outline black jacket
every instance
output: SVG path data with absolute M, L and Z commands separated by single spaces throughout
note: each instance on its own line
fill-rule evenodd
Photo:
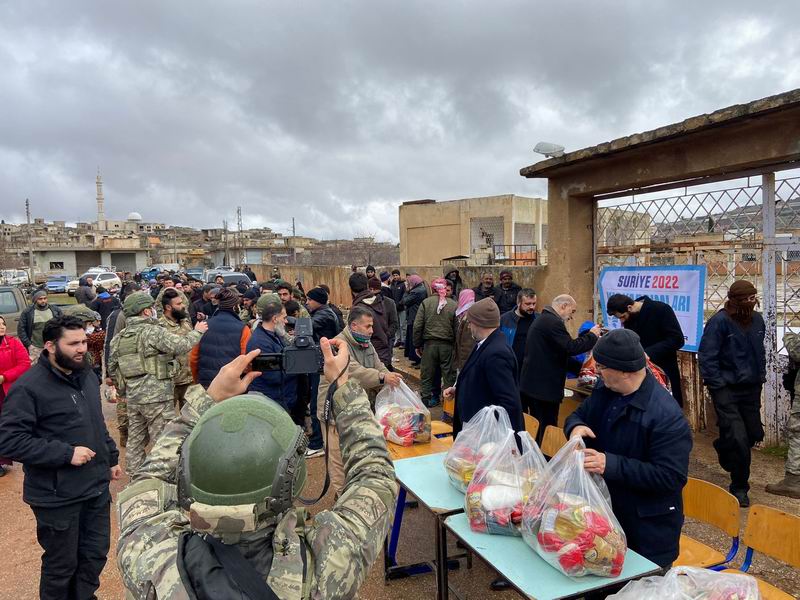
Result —
M 340 332 L 339 323 L 337 316 L 330 306 L 326 304 L 320 307 L 311 314 L 313 329 L 313 334 L 316 344 L 323 337 L 330 339 L 334 338 Z
M 705 385 L 711 389 L 718 389 L 730 385 L 755 385 L 763 383 L 766 379 L 765 351 L 764 347 L 765 327 L 764 321 L 760 313 L 754 312 L 751 326 L 746 330 L 730 318 L 724 309 L 718 312 L 707 321 L 699 347 L 698 357 L 700 372 Z
M 648 373 L 642 385 L 620 412 L 608 423 L 607 407 L 618 395 L 599 383 L 589 398 L 565 421 L 565 432 L 568 437 L 577 425 L 586 425 L 597 435 L 597 439 L 583 438 L 588 446 L 606 454 L 605 479 L 610 493 L 614 513 L 627 537 L 628 546 L 660 566 L 665 566 L 673 562 L 679 554 L 679 542 L 683 519 L 682 490 L 687 481 L 689 457 L 692 446 L 691 432 L 681 409 L 662 386 Z M 599 431 L 610 431 L 606 436 Z
M 101 328 L 106 329 L 109 315 L 115 310 L 121 307 L 121 304 L 119 300 L 116 296 L 110 295 L 106 298 L 101 298 L 99 295 L 90 303 L 89 308 L 99 313 L 100 315 L 101 319 Z
M 397 305 L 398 311 L 403 307 L 407 312 L 407 324 L 411 324 L 413 325 L 419 306 L 428 295 L 424 283 L 420 283 L 415 287 L 408 291 Z
M 328 307 L 333 311 L 337 318 L 338 329 L 340 333 L 345 327 L 345 325 L 342 311 L 334 304 L 328 304 Z
M 495 301 L 498 306 L 501 315 L 516 308 L 517 304 L 517 297 L 522 288 L 517 284 L 512 282 L 511 286 L 507 289 L 503 288 L 502 285 L 496 287 L 494 297 Z
M 560 403 L 563 398 L 563 390 L 566 377 L 568 361 L 570 357 L 590 350 L 598 340 L 594 333 L 588 332 L 574 339 L 569 335 L 563 319 L 548 305 L 537 317 L 529 330 L 527 335 L 525 356 L 520 379 L 520 390 L 527 395 L 541 401 L 556 403 Z
M 509 347 L 501 330 L 496 328 L 481 345 L 475 347 L 458 375 L 456 386 L 456 395 L 453 422 L 454 436 L 460 432 L 464 423 L 468 422 L 480 409 L 490 405 L 502 406 L 507 412 L 514 431 L 525 431 L 518 387 L 517 365 L 513 350 Z
M 31 343 L 31 336 L 33 332 L 34 318 L 33 311 L 37 309 L 35 303 L 26 308 L 20 315 L 17 328 L 17 334 L 19 339 L 27 349 Z M 60 316 L 63 312 L 58 306 L 48 304 L 48 307 L 52 312 L 54 318 Z
M 14 383 L 4 403 L 0 423 L 0 455 L 22 463 L 24 468 L 23 500 L 33 506 L 51 507 L 67 505 L 108 493 L 111 467 L 118 464 L 118 449 L 108 433 L 102 411 L 98 379 L 91 369 L 86 369 L 70 378 L 50 365 L 48 352 L 44 351 L 37 363 Z M 85 465 L 76 468 L 70 464 L 76 446 L 88 447 L 96 453 L 95 457 Z
M 402 312 L 404 309 L 400 303 L 404 296 L 406 292 L 405 281 L 400 281 L 396 282 L 392 281 L 390 284 L 390 288 L 392 296 L 392 298 L 397 306 L 398 313 Z
M 641 343 L 646 353 L 655 364 L 663 369 L 670 381 L 673 395 L 682 406 L 682 397 L 680 383 L 680 375 L 677 358 L 677 352 L 685 343 L 683 332 L 672 308 L 666 303 L 654 300 L 645 295 L 636 299 L 643 302 L 640 312 L 624 323 L 624 327 L 633 331 L 639 335 Z
M 369 309 L 373 315 L 373 332 L 371 341 L 382 362 L 387 365 L 391 363 L 392 353 L 394 340 L 389 341 L 389 332 L 390 328 L 389 315 L 389 310 L 384 302 L 384 297 L 380 294 L 374 294 L 369 291 L 365 291 L 355 297 L 353 303 L 352 307 L 359 306 Z M 395 312 L 395 322 L 396 320 L 396 310 Z
M 497 287 L 493 286 L 488 290 L 484 291 L 482 285 L 478 285 L 478 287 L 472 288 L 475 294 L 475 302 L 479 301 L 486 298 L 494 298 L 497 292 Z

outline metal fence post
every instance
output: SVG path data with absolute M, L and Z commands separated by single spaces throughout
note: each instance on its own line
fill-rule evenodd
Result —
M 765 173 L 762 177 L 762 220 L 763 224 L 762 247 L 762 288 L 763 315 L 765 322 L 766 380 L 763 393 L 764 400 L 762 410 L 765 426 L 765 442 L 767 446 L 777 444 L 780 436 L 778 420 L 778 405 L 781 381 L 780 365 L 777 346 L 777 296 L 776 273 L 776 236 L 775 173 Z

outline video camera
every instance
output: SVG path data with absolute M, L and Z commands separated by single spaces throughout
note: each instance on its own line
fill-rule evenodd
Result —
M 324 363 L 321 351 L 314 341 L 312 320 L 308 318 L 296 318 L 294 333 L 295 337 L 292 344 L 279 353 L 265 353 L 258 356 L 252 362 L 253 371 L 282 371 L 288 374 L 306 374 L 322 372 Z

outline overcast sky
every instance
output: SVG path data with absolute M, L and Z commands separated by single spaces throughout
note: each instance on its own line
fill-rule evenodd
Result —
M 235 224 L 235 208 L 242 205 L 245 227 L 266 225 L 288 234 L 295 216 L 298 234 L 325 238 L 372 234 L 383 240 L 397 240 L 397 206 L 403 201 L 424 198 L 445 199 L 506 193 L 544 195 L 544 182 L 520 178 L 519 169 L 538 160 L 531 150 L 537 141 L 553 141 L 573 150 L 710 111 L 800 87 L 800 2 L 594 1 L 576 2 L 488 1 L 212 1 L 174 2 L 137 0 L 128 2 L 19 0 L 0 3 L 0 217 L 12 222 L 24 221 L 24 198 L 31 198 L 34 216 L 72 221 L 95 219 L 95 173 L 99 164 L 104 178 L 107 217 L 120 219 L 136 209 L 145 220 L 203 227 L 220 226 L 224 217 Z

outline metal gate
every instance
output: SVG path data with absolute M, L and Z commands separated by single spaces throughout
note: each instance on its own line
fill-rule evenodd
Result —
M 595 278 L 604 266 L 619 265 L 641 266 L 695 264 L 706 264 L 705 315 L 706 320 L 724 305 L 729 285 L 736 279 L 747 278 L 757 287 L 766 325 L 767 381 L 764 387 L 763 416 L 768 446 L 778 443 L 788 414 L 788 396 L 782 386 L 782 375 L 788 363 L 783 344 L 783 334 L 788 331 L 800 332 L 800 176 L 776 180 L 773 172 L 754 177 L 682 189 L 682 193 L 668 196 L 649 194 L 638 196 L 615 194 L 595 198 Z M 694 357 L 682 357 L 682 369 L 689 372 L 689 385 L 700 391 L 697 369 L 686 365 L 697 361 Z M 697 423 L 704 422 L 704 401 L 690 410 L 698 410 Z M 599 299 L 595 290 L 595 315 L 600 316 Z

